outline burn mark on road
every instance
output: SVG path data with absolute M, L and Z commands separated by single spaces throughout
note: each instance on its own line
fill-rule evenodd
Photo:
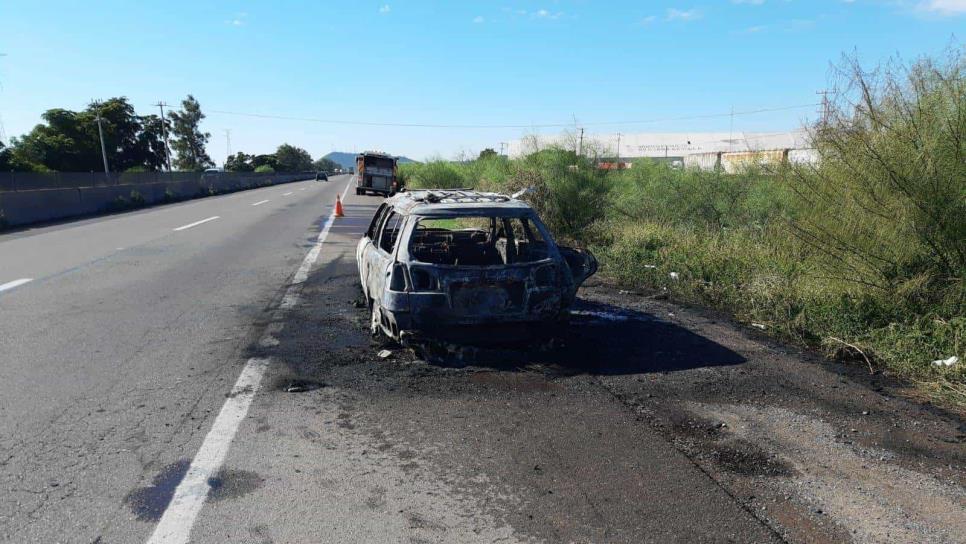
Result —
M 209 496 L 211 500 L 215 501 L 236 498 L 251 493 L 261 486 L 264 480 L 257 473 L 249 471 L 227 469 L 223 468 L 214 476 L 208 479 L 208 484 L 210 488 Z

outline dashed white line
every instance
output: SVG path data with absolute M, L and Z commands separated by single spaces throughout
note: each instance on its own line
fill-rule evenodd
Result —
M 265 203 L 271 201 L 266 199 L 267 200 L 264 200 L 251 204 L 253 206 L 258 206 Z
M 246 363 L 228 398 L 223 406 L 183 479 L 177 487 L 172 498 L 147 544 L 184 544 L 188 542 L 193 525 L 205 502 L 210 488 L 210 480 L 220 469 L 240 425 L 245 417 L 270 361 L 265 358 L 251 358 Z M 301 288 L 318 257 L 335 217 L 334 208 L 320 232 L 315 243 L 294 275 L 277 310 L 272 314 L 273 322 L 266 330 L 258 343 L 262 345 L 273 345 L 277 343 L 274 337 L 284 325 L 282 321 L 285 311 L 297 304 Z
M 208 218 L 175 228 L 172 230 L 177 231 L 181 231 L 192 228 L 199 225 L 212 221 L 216 220 L 220 218 L 220 216 L 213 216 Z
M 288 193 L 283 193 L 282 196 L 288 196 L 293 194 L 293 192 L 286 192 Z
M 34 280 L 31 278 L 22 278 L 5 283 L 0 285 L 0 292 L 1 292 L 15 288 Z

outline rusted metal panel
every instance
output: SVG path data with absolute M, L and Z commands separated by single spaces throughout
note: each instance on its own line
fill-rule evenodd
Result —
M 760 167 L 775 166 L 780 165 L 786 162 L 788 149 L 777 149 L 773 150 L 730 152 L 721 154 L 721 169 L 725 172 L 730 174 L 739 173 L 749 168 Z

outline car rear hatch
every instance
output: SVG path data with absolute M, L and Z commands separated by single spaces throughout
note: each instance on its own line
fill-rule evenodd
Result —
M 410 300 L 413 304 L 413 317 L 424 326 L 437 326 L 517 321 L 539 321 L 555 315 L 560 310 L 561 298 L 559 289 L 555 284 L 556 268 L 551 260 L 523 265 L 486 267 L 430 266 L 412 266 L 410 272 L 415 289 Z

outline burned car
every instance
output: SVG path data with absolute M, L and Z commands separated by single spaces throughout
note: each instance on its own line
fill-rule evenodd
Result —
M 533 209 L 525 202 L 506 195 L 465 190 L 419 190 L 398 194 L 382 203 L 357 248 L 356 256 L 362 287 L 371 311 L 372 334 L 383 333 L 398 341 L 457 334 L 492 334 L 496 326 L 522 333 L 542 325 L 552 325 L 566 319 L 580 285 L 597 270 L 597 260 L 587 251 L 558 246 Z

